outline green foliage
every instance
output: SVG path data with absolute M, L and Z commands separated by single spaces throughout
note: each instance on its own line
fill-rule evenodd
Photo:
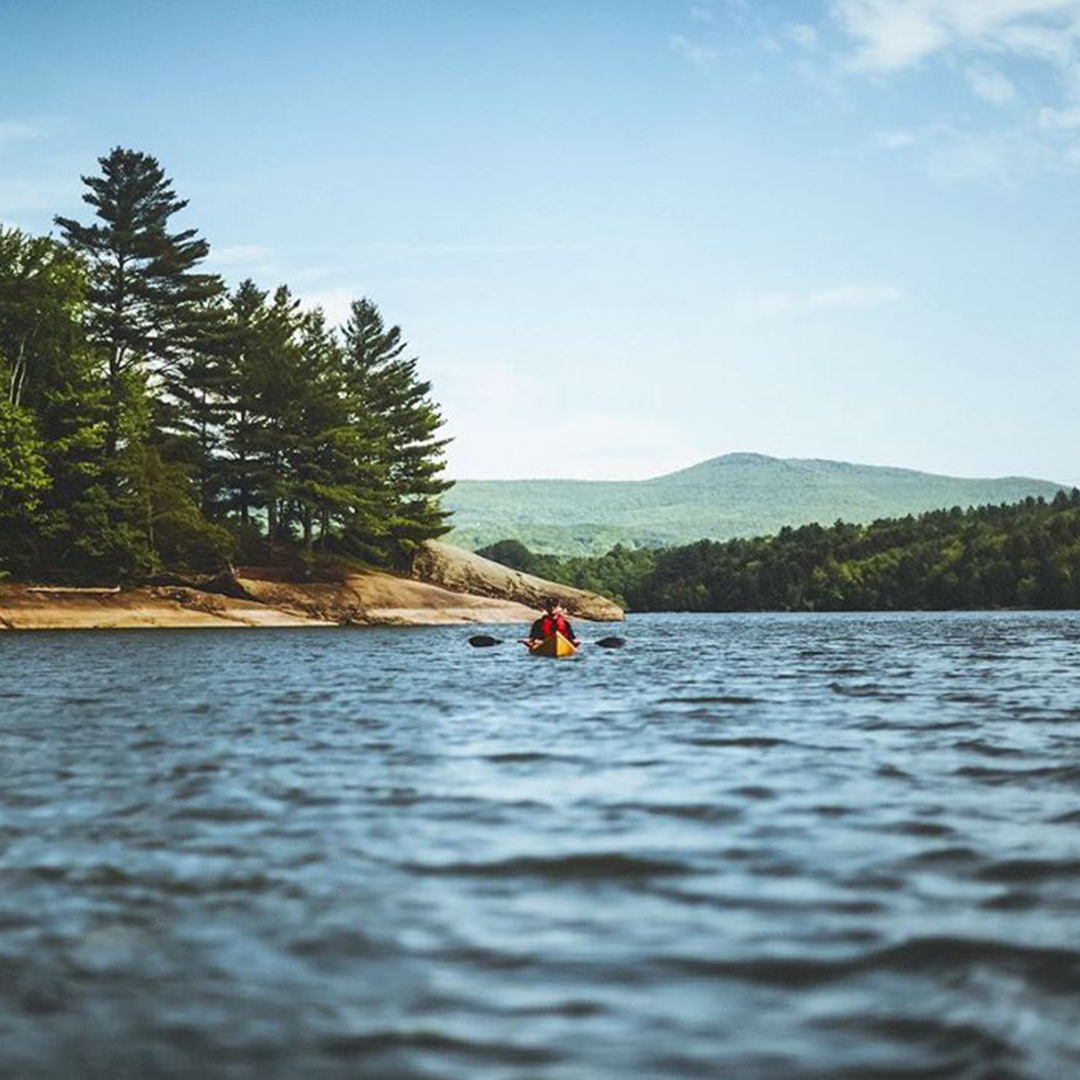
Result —
M 430 396 L 431 384 L 417 375 L 417 359 L 404 355 L 407 347 L 399 326 L 386 327 L 378 307 L 366 297 L 353 303 L 344 333 L 347 388 L 364 421 L 368 443 L 375 450 L 371 477 L 376 478 L 386 503 L 394 507 L 388 530 L 391 555 L 407 555 L 419 542 L 448 533 L 447 512 L 441 507 L 441 495 L 452 485 L 441 478 L 444 449 L 449 440 L 437 437 L 444 420 Z
M 132 580 L 169 569 L 216 572 L 238 554 L 248 560 L 280 559 L 313 567 L 343 556 L 384 563 L 400 557 L 419 541 L 445 533 L 442 420 L 396 326 L 387 329 L 371 300 L 358 301 L 344 334 L 328 325 L 321 310 L 304 310 L 284 285 L 271 296 L 247 280 L 229 295 L 217 277 L 198 270 L 210 250 L 194 229 L 171 230 L 170 219 L 185 207 L 154 157 L 119 148 L 100 159 L 101 175 L 83 178 L 96 218 L 89 224 L 57 217 L 66 244 L 0 227 L 0 552 L 8 573 L 68 580 Z
M 81 177 L 87 189 L 82 199 L 94 209 L 97 221 L 88 225 L 59 215 L 54 219 L 71 248 L 85 258 L 90 270 L 88 328 L 90 338 L 106 359 L 109 395 L 107 450 L 112 457 L 118 448 L 123 413 L 129 404 L 123 396 L 125 374 L 152 363 L 164 367 L 202 348 L 203 307 L 224 289 L 219 277 L 195 271 L 210 249 L 192 228 L 170 233 L 169 219 L 188 205 L 186 200 L 178 199 L 158 162 L 151 155 L 118 147 L 100 160 L 101 174 Z
M 102 530 L 110 531 L 109 497 L 102 484 L 106 466 L 103 450 L 105 401 L 97 359 L 86 343 L 84 327 L 86 276 L 79 258 L 50 239 L 30 237 L 16 230 L 0 230 L 0 370 L 8 403 L 21 405 L 30 413 L 49 482 L 36 499 L 25 504 L 18 526 L 9 525 L 6 545 L 10 570 L 22 576 L 40 572 L 92 572 L 98 566 L 92 553 L 104 546 Z
M 529 550 L 521 541 L 514 539 L 507 539 L 477 550 L 477 554 L 509 568 L 529 573 L 533 573 L 538 560 L 542 558 Z
M 904 470 L 813 460 L 781 460 L 754 454 L 729 454 L 672 474 L 645 481 L 458 481 L 444 499 L 455 518 L 449 541 L 474 550 L 507 537 L 520 540 L 533 551 L 569 555 L 599 555 L 617 544 L 632 548 L 665 547 L 708 538 L 718 540 L 774 533 L 783 527 L 842 519 L 861 523 L 952 506 L 972 506 L 1014 501 L 1030 495 L 1053 498 L 1058 485 L 1029 479 L 965 480 Z
M 531 555 L 523 569 L 612 596 L 637 611 L 824 611 L 1031 608 L 1080 608 L 1080 490 L 1069 493 L 1059 492 L 1051 502 L 1038 498 L 962 511 L 959 507 L 863 525 L 838 522 L 833 526 L 783 527 L 777 535 L 717 542 L 708 540 L 655 552 L 616 549 L 594 560 Z M 505 542 L 488 550 L 492 558 L 506 549 Z
M 42 444 L 36 433 L 31 415 L 0 397 L 0 571 L 13 553 L 4 549 L 17 547 L 20 539 L 26 534 L 28 525 L 39 504 L 40 496 L 49 484 Z
M 5 372 L 0 390 L 10 404 L 38 410 L 46 404 L 50 390 L 70 380 L 84 354 L 83 333 L 79 319 L 85 290 L 85 275 L 81 262 L 69 251 L 49 238 L 28 236 L 19 230 L 0 227 L 0 366 Z
M 517 540 L 502 540 L 476 553 L 508 567 L 549 580 L 557 581 L 606 596 L 627 607 L 626 595 L 640 588 L 655 566 L 656 554 L 652 549 L 633 549 L 617 545 L 604 555 L 599 557 L 542 555 L 533 553 Z
M 203 517 L 194 496 L 193 486 L 182 466 L 164 461 L 156 448 L 134 441 L 126 447 L 119 464 L 127 513 L 125 517 L 132 524 L 134 536 L 128 538 L 130 553 L 134 556 L 130 569 L 134 576 L 150 575 L 167 568 L 172 570 L 214 572 L 225 566 L 237 544 L 227 528 L 207 522 Z

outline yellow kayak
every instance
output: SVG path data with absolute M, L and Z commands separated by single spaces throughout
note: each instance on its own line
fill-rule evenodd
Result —
M 578 650 L 574 644 L 560 633 L 556 633 L 535 646 L 530 646 L 530 651 L 533 655 L 554 658 L 567 658 L 575 656 Z

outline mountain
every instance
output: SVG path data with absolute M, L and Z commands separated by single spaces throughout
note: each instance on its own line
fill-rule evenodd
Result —
M 780 459 L 754 453 L 730 453 L 669 474 L 642 481 L 580 481 L 570 480 L 458 481 L 443 500 L 454 513 L 455 528 L 447 540 L 473 550 L 505 538 L 519 539 L 535 552 L 557 554 L 601 554 L 619 542 L 632 547 L 677 545 L 705 538 L 721 540 L 776 532 L 783 526 L 817 522 L 830 525 L 839 519 L 859 523 L 942 508 L 1014 502 L 1031 495 L 1052 498 L 1062 485 L 1030 478 L 964 479 L 902 469 L 814 459 Z

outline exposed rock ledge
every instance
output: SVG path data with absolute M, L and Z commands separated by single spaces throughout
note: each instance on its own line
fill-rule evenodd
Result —
M 0 585 L 0 629 L 349 625 L 410 625 L 520 623 L 533 619 L 542 596 L 558 595 L 577 617 L 600 621 L 621 620 L 622 610 L 604 598 L 509 570 L 473 554 L 439 543 L 430 543 L 418 554 L 411 576 L 376 571 L 346 575 L 342 581 L 322 583 L 286 582 L 254 569 L 241 568 L 233 575 L 195 588 L 179 585 L 126 588 L 116 592 L 74 589 L 42 591 L 23 585 Z
M 535 611 L 547 596 L 559 598 L 576 617 L 595 621 L 621 621 L 624 616 L 618 605 L 599 595 L 552 582 L 508 568 L 473 553 L 439 542 L 429 541 L 413 560 L 413 577 L 453 591 L 479 596 L 512 600 Z

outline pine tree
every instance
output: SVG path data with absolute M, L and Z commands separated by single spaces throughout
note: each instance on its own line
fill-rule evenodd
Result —
M 436 435 L 444 421 L 430 396 L 431 383 L 418 378 L 416 358 L 406 356 L 407 345 L 398 326 L 386 328 L 378 307 L 366 297 L 352 304 L 350 318 L 345 328 L 347 383 L 358 413 L 365 415 L 371 428 L 375 446 L 383 461 L 386 492 L 393 511 L 389 524 L 390 539 L 398 554 L 410 552 L 421 541 L 444 534 L 449 528 L 439 498 L 452 484 L 440 478 L 444 468 L 443 451 L 449 441 Z
M 119 445 L 125 405 L 125 374 L 149 364 L 163 367 L 198 347 L 200 330 L 198 308 L 223 290 L 219 277 L 194 271 L 210 250 L 194 229 L 169 232 L 169 219 L 188 204 L 178 197 L 156 159 L 145 153 L 119 148 L 99 160 L 102 175 L 81 177 L 89 190 L 82 197 L 95 211 L 99 222 L 87 225 L 59 215 L 54 219 L 69 244 L 87 259 L 90 269 L 90 336 L 105 356 L 109 397 L 106 448 L 109 458 L 115 457 Z
M 350 462 L 354 432 L 349 424 L 348 405 L 344 391 L 340 345 L 327 326 L 322 310 L 317 309 L 304 315 L 298 334 L 298 357 L 301 369 L 297 395 L 286 416 L 287 446 L 285 455 L 288 479 L 284 486 L 286 498 L 293 506 L 307 559 L 312 558 L 315 524 L 321 524 L 321 538 L 325 538 L 332 520 L 348 512 L 363 495 L 351 482 L 353 478 Z
M 151 425 L 152 435 L 165 459 L 183 466 L 195 482 L 201 513 L 208 518 L 221 517 L 225 464 L 222 454 L 229 403 L 230 364 L 238 332 L 225 297 L 216 297 L 195 308 L 190 315 L 194 332 L 188 350 L 162 371 L 162 394 L 155 400 Z
M 241 533 L 247 536 L 255 530 L 251 514 L 257 503 L 256 453 L 259 419 L 256 413 L 255 379 L 264 328 L 263 323 L 267 310 L 267 293 L 257 288 L 253 281 L 246 278 L 227 299 L 227 326 L 221 358 L 221 380 L 220 385 L 222 438 L 220 467 L 222 504 L 224 509 L 238 518 Z
M 249 360 L 244 387 L 250 414 L 253 419 L 248 441 L 251 454 L 251 474 L 256 495 L 255 504 L 266 511 L 267 540 L 271 543 L 288 541 L 286 499 L 289 494 L 286 467 L 293 440 L 290 428 L 290 412 L 302 393 L 302 364 L 297 340 L 303 316 L 298 302 L 284 285 L 275 291 L 273 301 L 259 317 L 256 345 Z

